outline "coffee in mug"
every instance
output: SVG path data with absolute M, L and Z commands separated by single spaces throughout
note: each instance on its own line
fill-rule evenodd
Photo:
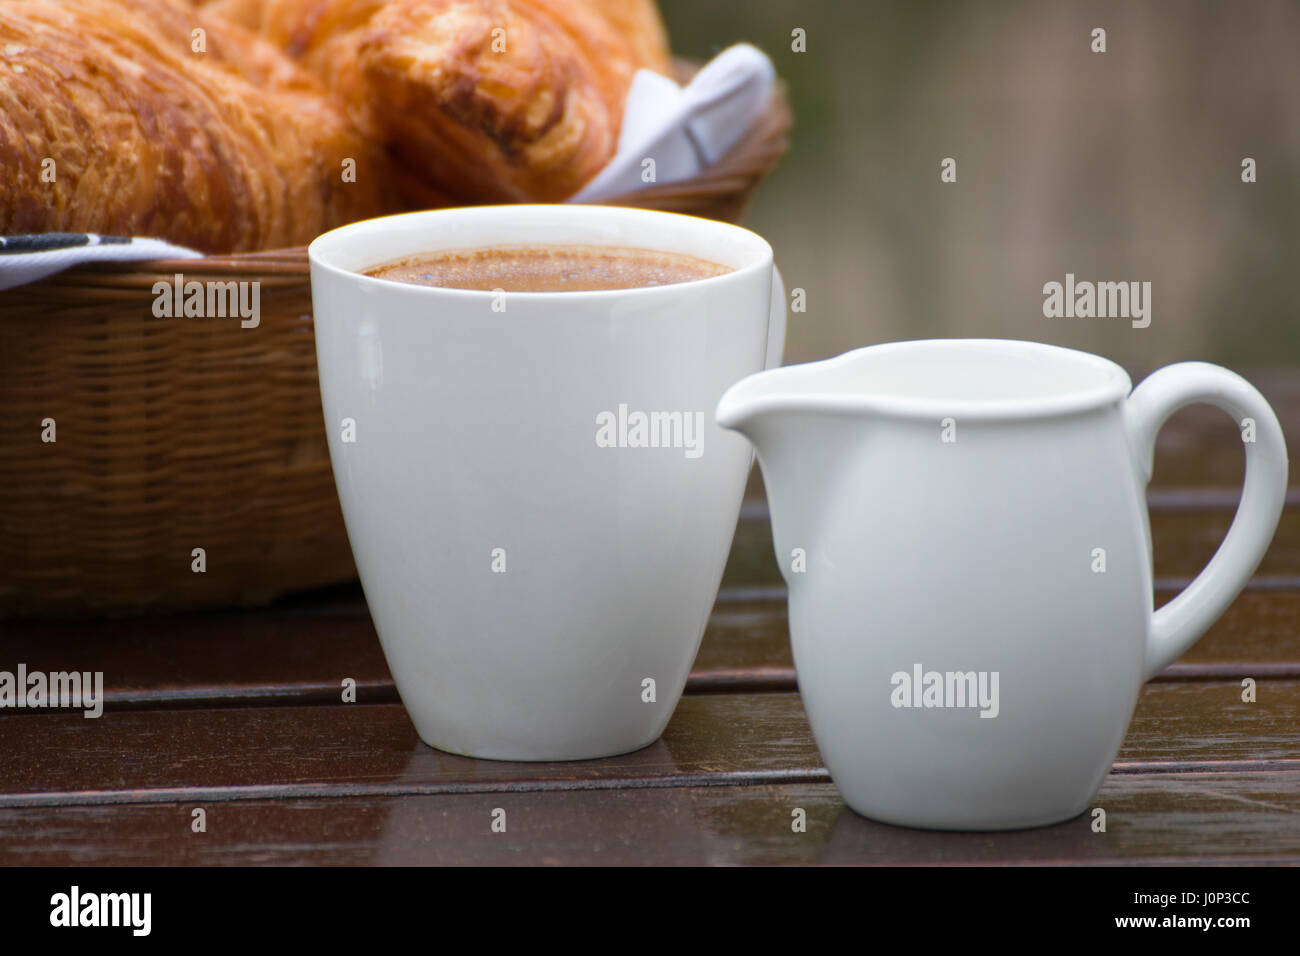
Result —
M 563 292 L 616 290 L 676 284 L 713 277 L 732 271 L 729 267 L 681 253 L 615 246 L 583 245 L 505 245 L 474 249 L 454 249 L 423 253 L 367 269 L 367 276 L 414 284 L 467 290 L 519 292 Z

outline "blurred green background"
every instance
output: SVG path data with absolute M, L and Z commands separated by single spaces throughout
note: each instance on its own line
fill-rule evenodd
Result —
M 1006 2 L 833 2 L 826 0 L 660 0 L 677 54 L 704 60 L 733 41 L 748 40 L 768 52 L 791 93 L 796 121 L 788 157 L 761 189 L 745 223 L 771 240 L 788 285 L 806 289 L 808 311 L 791 317 L 787 362 L 806 361 L 879 341 L 934 336 L 1018 337 L 1089 349 L 1138 368 L 1194 357 L 1239 365 L 1300 362 L 1300 122 L 1300 2 Z M 1152 282 L 1151 325 L 1137 330 L 1125 319 L 1043 317 L 1043 283 L 1063 282 L 1068 271 L 1080 280 Z M 940 163 L 947 156 L 957 160 L 957 183 L 940 182 Z M 1258 182 L 1242 183 L 1244 157 L 1256 159 Z M 791 52 L 791 30 L 806 30 L 807 52 Z M 1106 53 L 1090 51 L 1095 27 L 1106 29 Z

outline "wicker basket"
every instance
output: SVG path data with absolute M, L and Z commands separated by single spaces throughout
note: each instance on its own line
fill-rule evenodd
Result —
M 266 603 L 282 593 L 351 580 L 356 575 L 329 464 L 318 388 L 307 260 L 304 247 L 253 254 L 78 268 L 0 296 L 0 617 L 110 614 Z M 754 189 L 784 153 L 790 117 L 784 94 L 778 93 L 764 118 L 728 156 L 695 180 L 651 187 L 612 202 L 736 221 Z M 181 272 L 189 279 L 260 280 L 260 324 L 254 333 L 234 319 L 154 319 L 154 284 Z M 43 441 L 44 420 L 53 418 L 56 441 Z M 205 570 L 195 571 L 200 547 Z

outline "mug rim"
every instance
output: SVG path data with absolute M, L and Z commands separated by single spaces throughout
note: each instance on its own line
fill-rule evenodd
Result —
M 611 222 L 677 222 L 678 227 L 724 234 L 749 246 L 749 261 L 722 274 L 677 283 L 609 289 L 560 291 L 512 291 L 504 293 L 514 302 L 609 302 L 633 293 L 642 297 L 669 295 L 686 288 L 751 281 L 755 274 L 774 268 L 774 253 L 769 243 L 757 233 L 734 224 L 682 213 L 618 206 L 578 203 L 539 203 L 460 206 L 409 212 L 356 221 L 323 233 L 307 246 L 309 265 L 355 282 L 374 291 L 486 301 L 501 293 L 491 290 L 463 289 L 419 284 L 371 276 L 337 263 L 337 257 L 370 234 L 430 221 L 512 216 L 548 216 L 571 217 L 576 223 L 600 217 Z M 475 247 L 520 244 L 506 236 L 501 239 L 484 241 Z M 559 240 L 571 244 L 600 245 L 599 241 Z M 430 250 L 427 244 L 403 255 L 414 255 Z M 381 260 L 365 268 L 402 258 L 401 254 Z M 637 247 L 635 239 L 629 238 L 624 247 Z
M 859 348 L 828 359 L 760 372 L 734 385 L 721 399 L 715 416 L 727 428 L 759 413 L 782 410 L 818 411 L 828 413 L 882 413 L 906 418 L 939 419 L 946 417 L 971 420 L 1018 420 L 1070 415 L 1106 407 L 1121 401 L 1133 390 L 1129 374 L 1115 362 L 1084 350 L 1019 339 L 953 337 L 886 342 Z M 821 391 L 800 385 L 799 380 L 809 374 L 846 368 L 895 353 L 954 347 L 978 351 L 1029 354 L 1087 367 L 1099 377 L 1095 383 L 1036 396 L 947 398 L 894 394 L 849 388 Z M 756 383 L 762 377 L 769 377 L 766 383 Z

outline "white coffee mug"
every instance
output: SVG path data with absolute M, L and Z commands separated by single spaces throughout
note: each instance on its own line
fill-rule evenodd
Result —
M 740 227 L 688 216 L 614 207 L 555 205 L 456 208 L 358 222 L 323 235 L 309 246 L 319 375 L 333 470 L 361 583 L 398 690 L 421 738 L 435 748 L 481 758 L 542 760 L 594 758 L 639 749 L 658 739 L 680 697 L 711 610 L 728 555 L 752 455 L 744 439 L 717 427 L 711 412 L 726 386 L 780 360 L 786 312 L 769 244 Z M 502 245 L 615 245 L 682 253 L 728 266 L 730 273 L 682 284 L 611 291 L 508 293 L 437 288 L 366 277 L 361 270 L 423 252 Z
M 850 808 L 881 821 L 927 828 L 998 829 L 1050 824 L 1080 814 L 1105 779 L 1124 737 L 1142 684 L 1187 650 L 1230 604 L 1267 550 L 1284 502 L 1288 469 L 1283 433 L 1266 400 L 1240 376 L 1208 363 L 1182 363 L 1157 371 L 1135 389 L 1119 365 L 1086 353 L 1039 344 L 999 340 L 939 340 L 882 344 L 825 361 L 759 373 L 730 388 L 716 409 L 720 424 L 743 431 L 756 446 L 769 498 L 776 554 L 788 585 L 791 639 L 800 692 L 826 766 Z M 1153 613 L 1151 537 L 1144 499 L 1157 429 L 1178 408 L 1199 401 L 1227 410 L 1242 431 L 1247 473 L 1237 517 L 1213 560 L 1179 596 Z

